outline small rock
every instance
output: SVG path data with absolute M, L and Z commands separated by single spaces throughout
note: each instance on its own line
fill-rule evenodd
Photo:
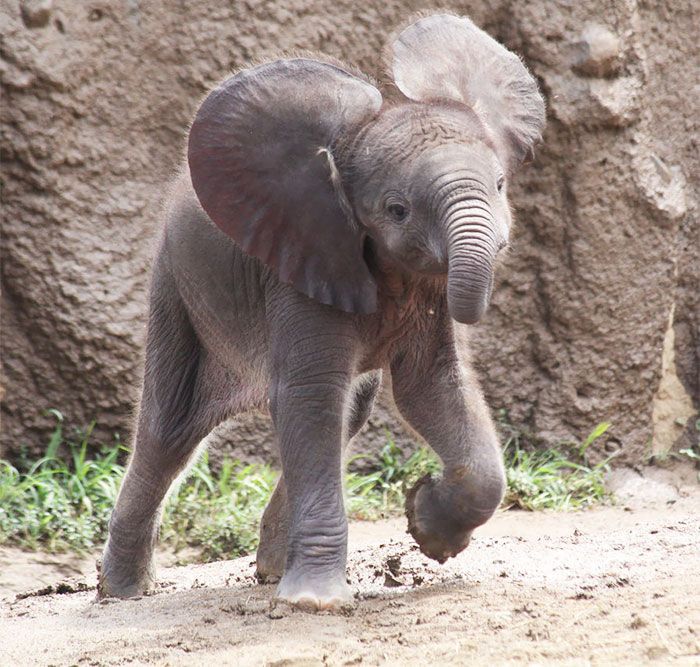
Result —
M 278 620 L 283 618 L 289 615 L 290 611 L 288 608 L 283 608 L 280 604 L 271 608 L 268 613 L 268 618 L 274 620 Z
M 639 629 L 644 627 L 647 625 L 646 621 L 635 613 L 632 614 L 632 619 L 629 625 L 630 629 Z
M 678 222 L 685 216 L 688 206 L 686 191 L 686 180 L 681 168 L 677 166 L 666 166 L 659 157 L 650 152 L 644 152 L 635 157 L 633 164 L 635 179 L 647 202 L 670 222 Z M 670 495 L 666 500 L 671 500 L 676 498 L 678 494 L 671 490 Z
M 392 576 L 390 573 L 386 572 L 385 574 L 384 587 L 399 587 L 403 585 L 403 583 Z
M 595 79 L 590 81 L 589 87 L 591 99 L 594 103 L 590 111 L 594 119 L 603 125 L 611 127 L 625 127 L 637 122 L 642 102 L 642 85 L 636 77 L 622 77 L 611 81 Z
M 579 49 L 579 56 L 574 66 L 577 71 L 588 76 L 601 77 L 608 77 L 616 74 L 619 69 L 621 47 L 619 38 L 606 27 L 599 24 L 587 24 L 582 32 L 580 41 L 577 45 Z
M 390 556 L 386 561 L 386 565 L 390 573 L 394 576 L 399 576 L 401 568 L 401 555 Z
M 48 25 L 52 11 L 53 0 L 23 0 L 20 4 L 20 10 L 23 22 L 29 28 L 42 28 Z

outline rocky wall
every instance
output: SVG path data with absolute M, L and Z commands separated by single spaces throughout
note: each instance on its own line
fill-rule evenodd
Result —
M 40 451 L 52 422 L 41 410 L 56 406 L 78 425 L 97 418 L 103 435 L 115 430 L 127 433 L 138 384 L 149 262 L 161 218 L 162 195 L 183 157 L 186 128 L 198 102 L 212 84 L 247 61 L 289 49 L 321 50 L 376 74 L 380 49 L 387 33 L 410 13 L 432 5 L 408 0 L 213 1 L 141 0 L 0 0 L 2 103 L 2 454 L 17 452 L 22 443 Z M 548 101 L 548 129 L 535 162 L 523 171 L 511 193 L 517 224 L 513 249 L 501 268 L 493 304 L 485 319 L 471 333 L 473 353 L 492 407 L 508 409 L 511 419 L 550 440 L 581 438 L 601 420 L 613 422 L 608 448 L 622 448 L 624 459 L 636 462 L 652 451 L 655 413 L 667 428 L 663 448 L 679 442 L 683 432 L 673 408 L 654 412 L 663 372 L 673 375 L 683 403 L 688 443 L 698 408 L 699 249 L 698 194 L 698 41 L 692 30 L 700 21 L 692 2 L 478 0 L 443 4 L 470 17 L 521 55 L 538 78 Z M 273 437 L 267 420 L 254 415 L 219 436 L 245 458 L 268 457 Z M 355 449 L 382 444 L 387 426 L 406 440 L 383 406 Z M 674 363 L 663 362 L 663 347 L 672 313 Z

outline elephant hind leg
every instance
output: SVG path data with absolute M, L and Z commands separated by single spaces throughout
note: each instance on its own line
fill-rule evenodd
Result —
M 380 388 L 382 379 L 382 370 L 375 370 L 360 376 L 355 382 L 352 401 L 351 402 L 351 411 L 348 423 L 348 440 L 351 440 L 364 426 L 370 417 L 374 404 L 375 400 Z
M 137 421 L 132 455 L 109 523 L 109 535 L 101 565 L 98 586 L 98 597 L 132 597 L 152 588 L 155 578 L 153 556 L 162 504 L 173 481 L 184 468 L 199 443 L 225 416 L 230 400 L 224 372 L 210 361 L 198 340 L 176 291 L 167 284 L 155 285 L 149 319 L 143 389 Z
M 260 542 L 256 556 L 256 577 L 260 583 L 276 583 L 283 575 L 285 566 L 288 529 L 288 516 L 285 480 L 281 477 L 264 512 L 260 525 Z

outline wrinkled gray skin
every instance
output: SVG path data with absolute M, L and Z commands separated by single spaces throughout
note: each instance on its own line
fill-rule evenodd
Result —
M 492 516 L 504 494 L 504 475 L 498 440 L 479 387 L 457 354 L 452 321 L 475 323 L 488 305 L 497 253 L 508 241 L 510 221 L 504 182 L 534 141 L 528 138 L 510 144 L 470 107 L 468 94 L 460 105 L 429 90 L 423 100 L 416 81 L 403 84 L 404 99 L 378 109 L 372 88 L 367 97 L 371 109 L 318 152 L 315 146 L 309 164 L 326 174 L 312 192 L 327 187 L 343 216 L 341 229 L 357 231 L 357 265 L 345 279 L 334 274 L 317 281 L 314 266 L 294 275 L 263 241 L 240 231 L 240 221 L 249 215 L 262 169 L 244 164 L 225 188 L 217 181 L 207 188 L 226 163 L 226 153 L 217 163 L 209 147 L 197 154 L 200 127 L 210 128 L 205 111 L 192 127 L 189 166 L 172 189 L 165 227 L 153 270 L 143 390 L 132 457 L 113 513 L 98 586 L 99 596 L 136 596 L 154 586 L 153 552 L 162 502 L 176 476 L 182 471 L 199 442 L 221 421 L 249 409 L 270 410 L 279 438 L 283 475 L 262 520 L 257 569 L 261 581 L 280 580 L 276 597 L 308 609 L 338 608 L 352 600 L 345 578 L 347 531 L 341 480 L 343 450 L 368 419 L 384 371 L 389 374 L 399 413 L 441 457 L 445 467 L 441 478 L 420 480 L 406 501 L 409 528 L 424 554 L 441 562 L 465 549 L 473 530 Z M 304 74 L 338 76 L 334 67 L 305 59 L 267 65 L 270 72 L 285 66 L 284 81 L 295 87 Z M 334 252 L 330 245 L 314 249 L 315 236 L 300 246 L 284 225 L 296 224 L 275 216 L 263 219 L 275 224 L 291 259 Z M 473 24 L 445 16 L 428 19 L 466 33 L 475 59 L 484 45 L 473 38 Z M 255 108 L 250 122 L 261 124 L 252 161 L 275 135 Z M 358 274 L 366 275 L 365 293 L 350 304 L 342 291 Z M 331 115 L 336 94 L 327 102 L 314 100 L 314 113 Z M 395 44 L 395 54 L 410 46 L 411 33 L 403 33 Z M 297 189 L 308 171 L 299 166 L 290 186 Z M 544 116 L 542 107 L 533 124 L 532 137 L 539 134 Z M 216 197 L 227 187 L 235 194 L 222 205 Z M 266 70 L 258 69 L 248 79 L 256 87 Z M 278 182 L 273 178 L 261 188 L 272 192 Z M 401 79 L 401 63 L 394 62 L 394 79 Z M 225 142 L 216 135 L 211 144 L 217 151 Z M 245 117 L 214 126 L 248 122 Z M 235 91 L 238 106 L 248 99 Z M 529 76 L 519 63 L 518 76 Z M 462 60 L 465 46 L 457 44 Z

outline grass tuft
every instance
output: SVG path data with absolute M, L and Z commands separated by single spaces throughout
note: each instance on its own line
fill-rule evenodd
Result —
M 48 412 L 58 421 L 43 458 L 33 463 L 22 457 L 17 467 L 0 459 L 0 544 L 13 544 L 34 550 L 91 552 L 102 544 L 124 470 L 122 463 L 127 450 L 116 436 L 112 444 L 88 447 L 94 423 L 71 439 L 63 433 L 63 415 L 55 409 Z M 164 509 L 160 540 L 178 550 L 187 545 L 196 549 L 202 562 L 248 554 L 257 547 L 259 519 L 279 477 L 268 465 L 247 465 L 227 459 L 217 471 L 213 471 L 205 452 L 170 495 Z M 605 501 L 610 497 L 603 482 L 609 459 L 592 466 L 587 459 L 589 449 L 610 427 L 604 423 L 597 426 L 585 440 L 562 449 L 533 449 L 531 438 L 507 423 L 501 414 L 500 423 L 505 436 L 504 452 L 508 486 L 503 506 L 534 510 L 548 509 L 563 510 L 578 509 Z M 423 447 L 406 457 L 387 433 L 387 443 L 376 459 L 369 461 L 375 470 L 369 474 L 347 473 L 345 480 L 346 508 L 351 519 L 374 519 L 402 514 L 406 491 L 424 474 L 439 474 L 441 467 L 435 455 Z M 368 459 L 365 454 L 354 459 Z
M 56 418 L 57 424 L 48 444 L 44 457 L 32 463 L 23 456 L 19 469 L 4 460 L 0 460 L 0 543 L 12 542 L 32 550 L 42 548 L 51 551 L 86 551 L 96 548 L 104 539 L 110 514 L 124 470 L 118 462 L 120 455 L 127 451 L 116 436 L 114 443 L 95 452 L 87 449 L 95 422 L 77 434 L 77 439 L 66 441 L 63 435 L 63 416 L 58 410 L 50 410 L 50 414 Z
M 430 451 L 424 448 L 417 449 L 404 460 L 403 453 L 387 431 L 387 442 L 376 459 L 363 455 L 354 456 L 350 461 L 369 460 L 370 466 L 377 469 L 370 474 L 347 473 L 345 486 L 346 494 L 346 508 L 350 517 L 359 520 L 373 520 L 402 513 L 406 494 L 416 481 L 426 474 L 437 474 L 442 469 L 436 456 Z
M 503 449 L 507 481 L 507 488 L 503 503 L 504 507 L 528 510 L 552 510 L 565 511 L 585 508 L 609 500 L 611 496 L 605 485 L 605 476 L 609 469 L 610 456 L 593 466 L 589 461 L 588 453 L 592 445 L 608 431 L 610 424 L 606 422 L 599 423 L 581 443 L 564 443 L 558 448 L 536 449 L 537 439 L 509 423 L 505 413 L 499 413 L 499 424 L 505 437 Z
M 204 452 L 189 474 L 171 494 L 165 508 L 161 530 L 161 539 L 174 547 L 176 551 L 186 545 L 197 548 L 201 552 L 200 560 L 208 562 L 250 553 L 256 549 L 258 541 L 258 525 L 264 509 L 274 489 L 279 475 L 267 465 L 247 465 L 228 459 L 224 461 L 219 471 L 215 473 L 209 466 L 208 454 Z

